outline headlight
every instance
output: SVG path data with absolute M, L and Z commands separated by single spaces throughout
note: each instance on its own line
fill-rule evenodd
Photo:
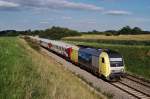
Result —
M 125 71 L 123 67 L 121 70 L 123 73 Z
M 123 67 L 122 69 L 118 70 L 111 70 L 112 73 L 116 73 L 123 72 L 125 71 Z

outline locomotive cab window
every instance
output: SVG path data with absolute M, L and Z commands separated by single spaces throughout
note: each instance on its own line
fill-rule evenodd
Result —
M 103 57 L 102 59 L 102 63 L 105 63 L 105 61 Z

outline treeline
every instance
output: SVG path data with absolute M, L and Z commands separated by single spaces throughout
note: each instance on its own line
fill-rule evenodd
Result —
M 0 36 L 12 36 L 27 35 L 39 35 L 41 37 L 53 39 L 60 39 L 64 37 L 73 36 L 79 36 L 83 34 L 83 33 L 86 34 L 92 34 L 107 35 L 107 36 L 114 35 L 130 35 L 128 34 L 132 35 L 145 34 L 150 34 L 150 32 L 148 31 L 143 31 L 141 28 L 137 27 L 131 28 L 130 26 L 126 26 L 122 28 L 119 30 L 109 30 L 102 32 L 95 30 L 87 32 L 81 32 L 74 30 L 73 30 L 66 28 L 53 26 L 53 27 L 43 30 L 33 30 L 35 31 L 30 30 L 22 31 L 10 30 L 0 31 Z
M 124 27 L 119 30 L 109 30 L 102 32 L 100 32 L 95 30 L 87 32 L 83 32 L 85 33 L 90 34 L 100 34 L 109 36 L 114 35 L 132 35 L 145 34 L 150 34 L 150 31 L 145 31 L 138 27 L 131 28 L 130 26 L 126 26 Z
M 0 31 L 0 36 L 18 36 L 19 34 L 19 32 L 15 30 L 6 30 L 4 31 Z
M 37 30 L 32 32 L 34 36 L 35 35 L 39 34 L 40 37 L 48 38 L 53 39 L 60 39 L 64 37 L 73 36 L 81 36 L 81 33 L 77 31 L 66 28 L 58 27 L 53 26 L 52 28 L 44 30 L 43 32 L 39 31 L 37 31 Z
M 42 30 L 38 30 L 30 31 L 32 30 L 20 31 L 12 30 L 0 31 L 0 36 L 12 36 L 27 35 L 34 35 L 32 36 L 39 35 L 41 37 L 53 39 L 60 39 L 64 37 L 73 36 L 79 36 L 82 34 L 80 32 L 66 28 L 59 27 L 53 26 L 53 27 L 48 29 Z

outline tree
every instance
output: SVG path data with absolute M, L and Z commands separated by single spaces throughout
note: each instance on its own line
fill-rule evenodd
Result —
M 118 31 L 120 35 L 121 34 L 131 34 L 132 32 L 132 28 L 131 30 L 130 26 L 126 26 L 124 27 L 120 30 Z
M 108 30 L 104 32 L 106 33 L 110 33 L 112 35 L 119 35 L 118 31 L 114 30 Z
M 51 28 L 47 29 L 42 33 L 40 33 L 40 36 L 43 37 L 53 39 L 60 39 L 64 37 L 73 36 L 78 36 L 82 35 L 78 32 L 77 31 L 66 28 L 58 27 L 54 26 Z
M 142 34 L 142 30 L 138 27 L 134 27 L 132 30 L 132 34 Z

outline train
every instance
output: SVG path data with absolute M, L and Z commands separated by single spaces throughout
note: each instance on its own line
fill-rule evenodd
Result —
M 53 40 L 42 38 L 37 37 L 29 36 L 29 38 L 35 41 L 39 42 L 40 46 L 41 46 L 58 54 L 64 57 L 72 62 L 77 65 L 78 65 L 83 68 L 89 70 L 96 75 L 107 80 L 108 81 L 113 81 L 115 78 L 115 80 L 119 78 L 125 77 L 126 74 L 124 60 L 122 55 L 115 51 L 109 49 L 95 48 L 87 46 L 79 46 L 71 44 L 70 44 L 60 41 Z

